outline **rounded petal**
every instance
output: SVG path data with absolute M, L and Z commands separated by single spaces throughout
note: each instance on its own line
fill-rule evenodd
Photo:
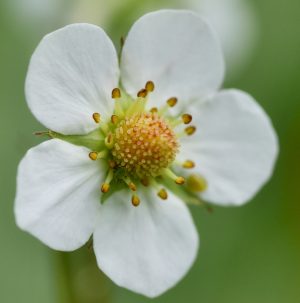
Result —
M 31 110 L 38 120 L 48 128 L 64 134 L 84 134 L 96 128 L 97 124 L 92 120 L 92 114 L 96 112 L 106 115 L 112 114 L 113 106 L 111 95 L 112 89 L 117 86 L 119 73 L 117 56 L 113 44 L 102 29 L 96 26 L 88 24 L 72 24 L 45 36 L 35 51 L 31 59 L 26 81 L 26 99 Z
M 259 41 L 259 22 L 257 13 L 254 5 L 251 1 L 245 0 L 188 0 L 188 5 L 200 14 L 209 22 L 216 31 L 220 39 L 225 59 L 227 71 L 226 79 L 228 83 L 228 76 L 237 78 L 237 76 L 241 75 L 249 64 Z
M 206 102 L 195 104 L 190 108 L 191 112 L 196 113 L 193 118 L 198 130 L 192 137 L 187 137 L 183 140 L 180 158 L 188 158 L 196 162 L 195 171 L 204 176 L 208 183 L 208 189 L 201 194 L 203 199 L 221 205 L 240 205 L 250 200 L 271 176 L 278 151 L 278 144 L 276 134 L 269 118 L 261 107 L 249 94 L 236 90 L 225 90 L 212 97 Z
M 130 195 L 121 191 L 112 196 L 102 209 L 96 230 L 94 234 L 94 247 L 99 267 L 118 285 L 149 297 L 158 296 L 176 284 L 188 271 L 196 256 L 198 245 L 198 236 L 191 216 L 186 206 L 174 195 L 170 194 L 167 201 L 158 200 L 155 194 L 138 192 L 142 203 L 137 207 L 132 207 L 130 200 Z
M 96 217 L 98 213 L 100 205 L 100 200 L 99 185 L 103 178 L 103 171 L 99 165 L 89 159 L 87 148 L 76 146 L 58 139 L 52 139 L 41 144 L 29 150 L 19 165 L 17 180 L 17 191 L 15 203 L 15 213 L 17 224 L 21 229 L 29 232 L 51 248 L 59 250 L 67 251 L 76 249 L 86 243 L 94 230 Z
M 164 10 L 147 14 L 138 20 L 131 29 L 126 39 L 122 54 L 121 63 L 121 74 L 122 82 L 127 92 L 134 96 L 142 88 L 148 80 L 152 80 L 155 85 L 155 91 L 150 95 L 150 99 L 158 105 L 164 104 L 167 99 L 171 97 L 175 97 L 179 98 L 180 104 L 191 99 L 201 96 L 205 96 L 215 91 L 222 84 L 224 69 L 223 60 L 219 44 L 214 34 L 210 28 L 199 16 L 192 12 L 176 10 Z

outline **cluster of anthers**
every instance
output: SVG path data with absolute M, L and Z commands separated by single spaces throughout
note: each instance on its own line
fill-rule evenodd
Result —
M 154 187 L 157 192 L 158 197 L 165 200 L 169 197 L 166 188 L 160 186 L 160 180 L 165 179 L 174 181 L 174 184 L 183 185 L 186 181 L 184 177 L 176 175 L 171 168 L 171 164 L 176 164 L 188 169 L 195 167 L 194 161 L 188 160 L 180 164 L 175 158 L 179 148 L 179 143 L 178 139 L 183 136 L 191 136 L 197 129 L 193 126 L 187 126 L 182 130 L 176 132 L 176 127 L 183 124 L 189 125 L 192 120 L 192 116 L 186 113 L 175 116 L 169 114 L 168 109 L 175 106 L 178 101 L 176 97 L 169 98 L 164 106 L 157 108 L 146 109 L 148 95 L 153 92 L 155 87 L 153 81 L 148 81 L 143 89 L 138 92 L 135 100 L 129 97 L 118 88 L 112 89 L 112 98 L 115 102 L 114 111 L 109 121 L 102 121 L 101 117 L 99 113 L 93 113 L 94 122 L 99 124 L 100 128 L 104 135 L 104 148 L 98 151 L 93 151 L 89 153 L 90 159 L 94 161 L 101 159 L 105 159 L 108 164 L 108 170 L 106 178 L 104 182 L 101 186 L 101 190 L 104 194 L 110 191 L 112 183 L 122 183 L 128 187 L 132 192 L 132 197 L 131 201 L 133 206 L 138 206 L 141 200 L 137 194 L 138 183 L 146 187 L 150 186 Z M 191 188 L 201 192 L 206 186 L 204 181 L 191 174 L 187 181 Z

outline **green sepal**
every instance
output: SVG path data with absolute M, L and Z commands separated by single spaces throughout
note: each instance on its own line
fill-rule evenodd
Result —
M 171 191 L 182 200 L 187 204 L 199 206 L 204 207 L 208 210 L 211 211 L 212 209 L 210 205 L 199 198 L 196 194 L 189 191 L 187 187 L 184 185 L 179 185 L 175 184 L 175 182 L 169 179 L 163 178 L 159 180 L 161 184 L 162 184 L 168 189 Z
M 87 147 L 89 149 L 93 151 L 100 151 L 104 149 L 105 148 L 104 137 L 104 136 L 102 132 L 99 128 L 85 135 L 64 135 L 53 131 L 49 131 L 48 134 L 51 138 L 57 138 L 66 141 L 75 145 Z

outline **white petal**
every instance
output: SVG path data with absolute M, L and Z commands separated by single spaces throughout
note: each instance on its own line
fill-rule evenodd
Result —
M 174 96 L 179 98 L 181 104 L 185 101 L 201 96 L 205 96 L 213 92 L 219 87 L 222 82 L 224 70 L 222 54 L 218 42 L 209 26 L 197 15 L 193 12 L 176 10 L 164 10 L 147 14 L 138 20 L 131 29 L 125 42 L 122 54 L 121 67 L 121 72 L 122 82 L 125 88 L 130 94 L 135 96 L 138 90 L 142 89 L 148 79 L 154 81 L 155 85 L 155 91 L 150 95 L 150 99 L 154 101 L 157 105 L 163 104 L 169 98 Z
M 118 82 L 118 62 L 116 52 L 112 43 L 103 30 L 96 26 L 88 24 L 72 24 L 45 36 L 35 51 L 31 59 L 26 81 L 26 96 L 29 107 L 38 120 L 48 128 L 55 131 L 66 134 L 84 134 L 97 127 L 92 118 L 93 112 L 99 112 L 105 116 L 111 114 L 114 105 L 111 99 L 111 92 Z
M 35 236 L 47 245 L 54 249 L 67 251 L 76 249 L 84 244 L 89 238 L 94 230 L 96 217 L 98 213 L 100 205 L 100 199 L 99 186 L 103 177 L 103 172 L 100 165 L 90 160 L 88 156 L 88 151 L 86 148 L 73 145 L 57 139 L 53 139 L 45 142 L 29 150 L 19 165 L 17 181 L 17 192 L 15 204 L 15 212 L 17 223 L 19 227 Z
M 271 176 L 278 151 L 277 137 L 269 118 L 260 106 L 249 94 L 236 90 L 226 90 L 217 94 L 201 106 L 196 104 L 190 108 L 197 128 L 195 135 L 185 138 L 182 143 L 182 152 L 181 157 L 190 158 L 196 162 L 195 170 L 206 178 L 208 182 L 208 189 L 202 194 L 202 198 L 213 203 L 224 205 L 240 205 L 250 200 Z
M 196 11 L 198 11 L 213 27 L 216 31 L 221 42 L 224 53 L 228 75 L 236 77 L 242 73 L 248 65 L 256 47 L 258 43 L 259 25 L 257 13 L 254 5 L 251 1 L 243 0 L 188 0 L 188 5 Z M 228 82 L 227 75 L 226 78 Z
M 176 284 L 188 271 L 196 256 L 198 245 L 198 235 L 187 207 L 175 196 L 170 194 L 167 201 L 158 200 L 155 194 L 138 192 L 142 203 L 136 208 L 131 205 L 130 196 L 124 192 L 118 192 L 105 204 L 101 212 L 98 225 L 94 234 L 94 247 L 99 267 L 118 285 L 150 297 L 154 297 L 159 295 Z

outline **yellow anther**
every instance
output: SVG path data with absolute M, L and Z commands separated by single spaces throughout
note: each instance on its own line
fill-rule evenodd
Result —
M 139 206 L 140 202 L 140 200 L 138 196 L 134 194 L 132 197 L 131 201 L 133 206 L 135 206 L 135 207 Z
M 167 104 L 171 107 L 174 107 L 177 103 L 178 99 L 176 97 L 172 97 L 167 100 Z
M 93 151 L 89 153 L 89 158 L 94 161 L 98 159 L 102 159 L 106 157 L 107 155 L 107 151 L 105 150 L 98 152 Z
M 106 138 L 107 138 L 107 143 L 109 144 L 113 141 L 113 137 L 111 133 L 110 132 Z
M 148 92 L 153 92 L 155 87 L 154 83 L 152 81 L 148 81 L 145 86 L 145 88 L 147 91 Z
M 114 88 L 112 91 L 112 98 L 115 99 L 121 98 L 121 92 L 119 88 Z
M 143 185 L 146 187 L 149 186 L 150 182 L 148 178 L 146 177 L 142 178 L 140 181 L 142 184 Z
M 100 123 L 100 114 L 98 113 L 93 113 L 93 115 L 92 116 L 95 122 L 96 123 Z
M 122 178 L 123 180 L 132 191 L 136 191 L 137 189 L 135 184 L 131 181 L 130 177 L 126 176 L 125 176 Z
M 181 185 L 185 183 L 185 179 L 183 177 L 179 176 L 176 175 L 173 171 L 169 169 L 165 169 L 163 173 L 164 176 L 169 178 L 175 182 L 176 184 Z
M 150 109 L 150 112 L 153 113 L 157 113 L 158 112 L 158 108 L 156 107 L 154 107 Z
M 117 124 L 119 120 L 119 117 L 116 115 L 112 115 L 111 117 L 111 121 L 113 124 Z
M 90 152 L 89 154 L 89 158 L 94 161 L 98 159 L 98 153 L 93 151 L 94 152 Z
M 166 190 L 162 188 L 162 189 L 159 190 L 157 194 L 161 199 L 166 200 L 168 198 L 168 194 Z
M 205 178 L 199 175 L 193 174 L 187 178 L 187 187 L 192 191 L 197 192 L 201 192 L 207 189 L 207 182 Z
M 131 181 L 128 185 L 128 186 L 132 191 L 136 191 L 137 190 L 136 185 L 132 182 Z
M 182 177 L 180 176 L 175 179 L 175 183 L 179 185 L 183 185 L 185 183 L 185 179 Z
M 184 124 L 189 124 L 192 120 L 192 115 L 188 114 L 183 114 L 182 117 L 181 117 Z
M 110 189 L 110 182 L 112 181 L 114 173 L 112 169 L 111 168 L 108 172 L 107 176 L 104 182 L 101 187 L 101 191 L 104 193 L 107 193 Z
M 142 89 L 137 93 L 137 97 L 144 98 L 147 96 L 148 92 L 146 89 Z
M 105 139 L 105 142 L 104 140 L 106 147 L 111 149 L 113 146 L 114 142 L 112 133 L 109 133 Z
M 183 168 L 190 169 L 195 167 L 195 163 L 194 162 L 190 160 L 187 160 L 182 164 Z
M 185 132 L 187 135 L 191 135 L 195 133 L 196 129 L 196 127 L 194 126 L 190 126 L 186 128 L 185 127 Z
M 106 193 L 110 190 L 110 186 L 109 183 L 103 183 L 101 187 L 101 191 L 104 193 Z

